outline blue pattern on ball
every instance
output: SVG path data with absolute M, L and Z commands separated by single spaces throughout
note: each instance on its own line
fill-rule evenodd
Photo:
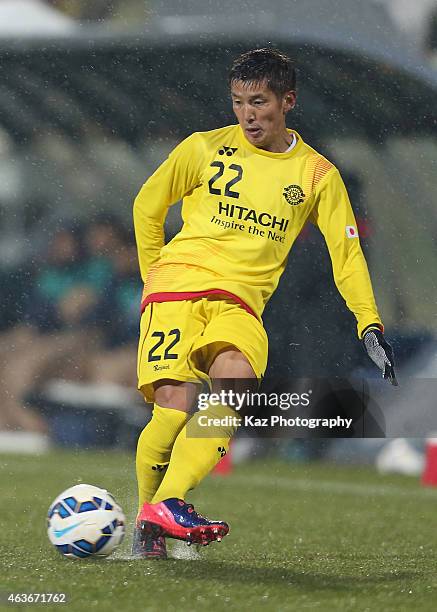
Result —
M 86 501 L 81 503 L 77 513 L 79 513 L 91 511 L 98 509 L 98 506 L 92 501 Z
M 73 542 L 74 546 L 86 552 L 90 553 L 94 552 L 94 548 L 92 543 L 91 543 L 86 540 L 83 539 L 79 540 Z
M 71 553 L 77 557 L 81 558 L 85 558 L 91 555 L 93 553 L 86 552 L 80 549 L 73 546 L 71 548 Z
M 96 542 L 95 547 L 95 551 L 97 552 L 109 541 L 109 537 L 106 535 L 104 535 Z
M 78 504 L 77 500 L 73 497 L 68 497 L 63 500 L 66 505 L 74 511 L 75 511 L 77 504 Z
M 58 513 L 61 518 L 66 518 L 69 516 L 71 516 L 71 512 L 64 506 L 60 503 L 59 502 L 56 509 Z

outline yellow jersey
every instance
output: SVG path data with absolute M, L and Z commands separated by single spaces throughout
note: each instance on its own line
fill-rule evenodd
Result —
M 179 144 L 142 187 L 134 203 L 134 222 L 141 274 L 144 284 L 143 302 L 162 301 L 163 294 L 172 299 L 192 293 L 214 291 L 235 295 L 259 318 L 276 287 L 287 263 L 288 253 L 305 223 L 309 220 L 320 228 L 329 250 L 336 286 L 356 318 L 359 338 L 368 325 L 376 323 L 382 326 L 375 302 L 367 265 L 360 246 L 356 222 L 343 181 L 336 167 L 302 140 L 299 134 L 293 131 L 298 142 L 290 152 L 276 153 L 257 148 L 247 141 L 239 125 L 233 125 L 210 131 L 194 133 Z M 171 241 L 164 245 L 164 222 L 169 206 L 183 198 L 182 212 L 183 228 Z

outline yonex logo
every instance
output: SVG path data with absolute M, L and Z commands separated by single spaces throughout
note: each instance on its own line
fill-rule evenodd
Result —
M 219 150 L 218 152 L 220 156 L 221 155 L 232 156 L 237 150 L 237 148 L 228 147 L 226 146 L 222 146 Z
M 70 526 L 69 526 L 62 529 L 54 530 L 54 537 L 59 538 L 71 531 L 83 523 L 85 521 L 81 521 Z
M 152 465 L 152 470 L 160 472 L 166 469 L 167 465 L 163 464 L 158 464 L 153 466 Z
M 220 454 L 221 457 L 224 457 L 227 453 L 226 449 L 223 447 L 218 447 L 218 449 L 217 449 Z

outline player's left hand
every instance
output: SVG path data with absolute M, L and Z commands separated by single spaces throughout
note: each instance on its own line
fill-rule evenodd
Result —
M 388 380 L 393 386 L 398 386 L 398 382 L 396 378 L 394 367 L 394 356 L 392 347 L 385 339 L 383 333 L 377 327 L 371 327 L 364 333 L 363 342 L 365 348 L 369 356 L 372 360 L 381 370 L 383 374 L 383 378 Z

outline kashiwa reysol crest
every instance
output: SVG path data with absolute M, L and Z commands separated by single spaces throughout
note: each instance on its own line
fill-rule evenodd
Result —
M 299 185 L 292 184 L 285 187 L 283 191 L 283 195 L 287 202 L 291 205 L 295 206 L 303 203 L 305 199 L 305 195 L 302 189 Z

